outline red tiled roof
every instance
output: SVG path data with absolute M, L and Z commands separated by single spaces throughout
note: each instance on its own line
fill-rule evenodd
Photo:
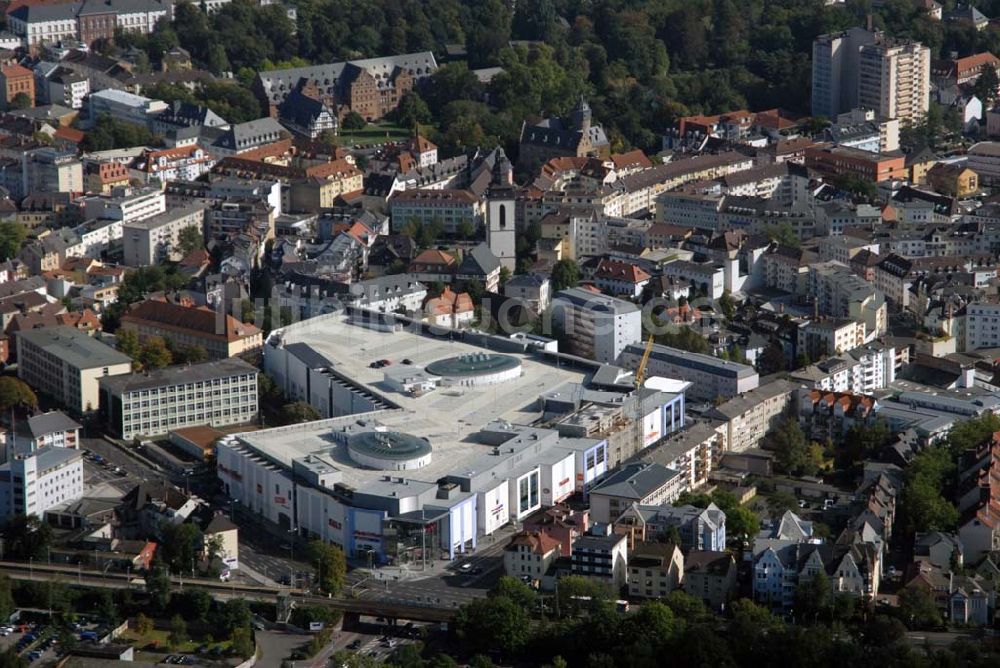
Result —
M 522 532 L 513 538 L 509 545 L 512 546 L 525 545 L 529 547 L 533 553 L 541 555 L 547 554 L 555 550 L 559 550 L 561 546 L 561 542 L 555 538 L 546 533 L 540 532 Z
M 55 131 L 54 136 L 73 143 L 81 143 L 85 137 L 85 133 L 75 128 L 67 126 L 60 126 Z
M 649 280 L 652 276 L 636 265 L 619 261 L 602 259 L 599 263 L 594 277 L 612 280 L 621 280 L 628 281 L 634 284 Z
M 639 148 L 625 153 L 617 154 L 613 154 L 609 157 L 617 169 L 629 167 L 651 168 L 653 164 L 647 156 Z
M 252 324 L 244 323 L 229 315 L 222 316 L 211 309 L 204 307 L 187 307 L 163 301 L 147 300 L 132 306 L 121 319 L 123 323 L 132 323 L 138 325 L 152 325 L 195 333 L 204 337 L 222 339 L 231 342 L 259 335 L 261 330 Z

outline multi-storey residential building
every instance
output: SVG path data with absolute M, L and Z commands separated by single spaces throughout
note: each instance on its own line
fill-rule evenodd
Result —
M 84 217 L 88 219 L 104 219 L 120 221 L 123 223 L 146 219 L 164 213 L 166 209 L 166 198 L 164 193 L 154 188 L 148 188 L 140 190 L 133 190 L 129 188 L 115 188 L 110 196 L 93 196 L 84 198 L 82 202 Z
M 590 491 L 589 498 L 591 519 L 596 522 L 609 523 L 615 522 L 625 510 L 634 505 L 647 506 L 656 506 L 673 502 L 681 492 L 682 476 L 676 471 L 655 463 L 637 463 L 624 466 L 610 475 Z
M 82 109 L 85 99 L 90 92 L 90 80 L 81 74 L 62 66 L 56 66 L 49 71 L 40 72 L 36 65 L 36 92 L 38 98 L 50 104 L 57 104 L 73 109 Z
M 215 163 L 213 156 L 196 144 L 157 150 L 146 150 L 134 159 L 130 166 L 130 172 L 144 182 L 157 181 L 163 183 L 170 181 L 194 181 L 211 170 Z
M 608 582 L 616 591 L 627 583 L 628 569 L 627 541 L 625 536 L 615 535 L 591 535 L 580 536 L 573 544 L 571 561 L 573 574 Z
M 866 395 L 885 388 L 896 379 L 895 348 L 874 342 L 853 349 L 831 358 L 798 370 L 792 373 L 792 379 L 807 384 L 816 389 L 831 392 L 847 392 Z
M 121 328 L 135 331 L 142 342 L 151 337 L 159 337 L 170 340 L 176 346 L 198 346 L 206 350 L 210 359 L 221 359 L 250 353 L 259 349 L 262 343 L 261 330 L 252 324 L 241 322 L 231 316 L 203 307 L 188 307 L 163 301 L 149 300 L 133 305 L 121 319 Z
M 104 162 L 87 162 L 84 167 L 84 182 L 85 192 L 91 194 L 110 195 L 115 188 L 126 187 L 131 183 L 128 166 L 116 161 L 106 161 Z
M 559 540 L 546 533 L 536 531 L 532 532 L 524 531 L 513 538 L 504 551 L 504 571 L 507 575 L 528 581 L 532 583 L 539 583 L 552 565 L 562 554 L 562 546 Z
M 84 475 L 82 454 L 76 449 L 48 447 L 29 455 L 18 456 L 0 466 L 0 520 L 4 521 L 16 515 L 34 515 L 40 518 L 44 517 L 45 511 L 59 504 L 79 499 L 83 494 Z
M 133 221 L 124 224 L 122 230 L 125 265 L 136 267 L 148 266 L 181 259 L 179 244 L 181 231 L 192 226 L 198 230 L 198 235 L 204 237 L 205 204 L 197 202 L 146 219 Z
M 685 575 L 684 558 L 678 546 L 671 543 L 650 543 L 642 542 L 636 544 L 629 554 L 628 569 L 628 590 L 630 597 L 647 598 L 664 598 L 672 591 L 680 587 Z
M 441 223 L 447 233 L 456 234 L 465 224 L 478 231 L 482 227 L 485 214 L 485 203 L 469 190 L 443 189 L 416 189 L 394 193 L 389 199 L 388 204 L 391 217 L 393 231 L 398 232 L 412 221 L 423 227 L 435 222 Z
M 863 344 L 865 340 L 865 324 L 842 318 L 822 318 L 803 323 L 798 330 L 797 350 L 799 354 L 805 354 L 811 359 L 817 359 L 823 356 L 838 355 Z
M 848 266 L 835 261 L 822 262 L 809 265 L 808 294 L 814 297 L 818 314 L 839 318 L 847 318 L 864 325 L 865 329 L 864 342 L 870 342 L 887 331 L 887 316 L 886 295 L 878 289 L 878 283 L 874 286 L 852 272 Z
M 552 324 L 559 327 L 569 342 L 572 353 L 604 363 L 614 363 L 628 346 L 641 340 L 642 334 L 641 312 L 635 305 L 629 302 L 579 288 L 571 288 L 557 293 L 552 301 Z
M 737 565 L 731 553 L 721 550 L 716 551 L 692 550 L 685 555 L 685 565 L 684 580 L 682 584 L 683 590 L 690 595 L 700 599 L 712 610 L 723 611 L 736 592 L 737 582 Z
M 656 540 L 664 535 L 670 526 L 677 528 L 681 542 L 681 547 L 686 550 L 706 550 L 717 551 L 724 550 L 726 545 L 726 515 L 713 502 L 707 508 L 698 508 L 690 505 L 680 506 L 663 505 L 657 506 L 636 506 L 627 508 L 616 520 L 616 530 L 627 530 L 635 533 L 635 540 L 648 541 Z
M 53 396 L 74 413 L 86 413 L 97 409 L 99 404 L 98 381 L 101 377 L 131 373 L 133 363 L 129 357 L 87 335 L 83 332 L 66 326 L 22 331 L 17 333 L 18 377 L 35 389 Z
M 261 243 L 274 238 L 274 222 L 276 214 L 274 210 L 269 204 L 258 199 L 249 198 L 245 199 L 228 199 L 215 202 L 206 212 L 206 239 L 214 239 L 218 241 L 225 242 L 242 233 L 249 232 L 257 236 Z
M 858 73 L 858 106 L 867 109 L 873 109 L 880 119 L 897 118 L 903 126 L 916 125 L 922 121 L 930 104 L 931 50 L 918 42 L 900 40 L 882 39 L 875 43 L 862 45 Z
M 982 348 L 989 348 L 1000 347 L 1000 304 L 984 302 L 979 302 L 966 305 L 965 350 L 970 351 Z
M 692 399 L 713 401 L 718 397 L 730 398 L 757 388 L 759 384 L 759 375 L 751 366 L 725 360 L 709 355 L 694 353 L 658 344 L 654 344 L 647 366 L 647 375 L 682 379 L 691 383 L 688 394 Z M 623 367 L 636 369 L 644 353 L 644 345 L 633 343 L 625 348 L 619 360 Z
M 704 293 L 708 298 L 717 299 L 722 296 L 725 290 L 725 271 L 723 266 L 712 263 L 698 263 L 681 260 L 675 260 L 662 265 L 663 275 L 690 282 L 695 289 Z
M 74 152 L 66 152 L 48 147 L 23 152 L 21 156 L 22 180 L 22 196 L 40 193 L 66 193 L 76 194 L 84 192 L 83 166 Z
M 708 415 L 725 422 L 727 451 L 740 452 L 758 446 L 768 432 L 775 428 L 787 416 L 795 398 L 794 393 L 798 386 L 793 383 L 779 379 L 763 385 L 740 396 L 731 399 L 713 408 Z
M 257 419 L 258 405 L 257 368 L 237 357 L 198 364 L 170 367 L 145 373 L 103 378 L 100 382 L 102 418 L 114 434 L 123 439 L 130 439 L 138 435 L 148 436 L 164 434 L 173 429 L 197 425 L 222 426 L 253 423 Z
M 503 286 L 504 295 L 510 298 L 522 300 L 538 313 L 544 312 L 548 307 L 550 300 L 551 285 L 548 277 L 540 274 L 529 273 L 512 276 Z
M 880 119 L 898 119 L 903 126 L 919 124 L 928 112 L 930 97 L 930 49 L 918 42 L 882 38 L 874 43 L 862 45 L 860 51 L 858 86 L 858 107 L 874 110 Z
M 79 445 L 79 432 L 81 425 L 60 411 L 51 411 L 46 413 L 32 416 L 22 423 L 18 423 L 18 429 L 14 439 L 15 450 L 20 454 L 30 454 L 47 447 L 78 449 Z
M 852 28 L 843 32 L 819 36 L 813 43 L 812 74 L 812 115 L 823 116 L 832 120 L 842 113 L 858 107 L 858 89 L 861 46 L 875 44 L 878 38 L 877 34 L 861 28 Z
M 3 97 L 0 101 L 5 109 L 9 109 L 16 98 L 22 96 L 30 101 L 30 106 L 35 105 L 35 84 L 33 71 L 14 63 L 0 67 L 0 93 Z

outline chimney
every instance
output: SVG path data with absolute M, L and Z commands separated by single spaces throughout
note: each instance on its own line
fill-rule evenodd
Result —
M 866 27 L 869 32 L 871 32 L 873 28 L 873 17 L 872 13 L 869 12 L 866 16 Z

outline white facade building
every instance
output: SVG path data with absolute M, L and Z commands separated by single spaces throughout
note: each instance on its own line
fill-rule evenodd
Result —
M 200 237 L 204 235 L 205 204 L 195 203 L 141 220 L 134 220 L 124 224 L 122 231 L 125 264 L 134 267 L 154 265 L 170 260 L 175 261 L 180 259 L 179 245 L 181 232 L 190 227 L 197 228 Z
M 642 334 L 641 312 L 633 303 L 578 288 L 571 288 L 555 294 L 552 303 L 552 325 L 558 326 L 571 343 L 571 353 L 603 363 L 615 363 L 626 347 L 641 340 Z
M 102 378 L 100 382 L 102 414 L 108 426 L 119 437 L 127 440 L 139 435 L 159 435 L 178 428 L 201 425 L 222 426 L 254 423 L 258 413 L 257 369 L 237 357 L 203 363 L 165 368 L 141 375 L 133 374 Z
M 78 499 L 83 495 L 83 456 L 78 450 L 63 448 L 45 448 L 31 455 L 19 456 L 0 466 L 0 522 L 16 515 L 33 515 L 42 519 L 46 510 L 54 506 Z

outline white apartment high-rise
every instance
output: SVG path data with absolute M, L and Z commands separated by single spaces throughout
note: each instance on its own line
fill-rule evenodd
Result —
M 927 113 L 930 90 L 930 50 L 918 42 L 889 39 L 882 33 L 853 27 L 843 32 L 818 37 L 813 43 L 812 84 L 812 115 L 835 119 L 838 115 L 859 108 L 873 110 L 879 120 L 896 119 L 904 126 L 916 123 Z
M 603 363 L 613 364 L 626 347 L 640 341 L 642 336 L 642 313 L 634 303 L 579 288 L 569 288 L 556 294 L 552 301 L 552 314 L 553 324 L 558 326 L 570 344 L 570 353 Z
M 858 106 L 858 75 L 861 46 L 874 44 L 878 38 L 879 34 L 860 28 L 852 28 L 842 32 L 820 36 L 814 41 L 813 48 L 812 75 L 812 115 L 817 116 L 824 116 L 829 119 L 835 119 L 839 113 L 850 111 Z
M 863 46 L 860 51 L 858 90 L 858 105 L 873 110 L 880 119 L 898 119 L 903 127 L 919 123 L 927 113 L 929 107 L 930 85 L 930 49 L 917 42 L 907 41 L 881 40 L 877 43 Z

